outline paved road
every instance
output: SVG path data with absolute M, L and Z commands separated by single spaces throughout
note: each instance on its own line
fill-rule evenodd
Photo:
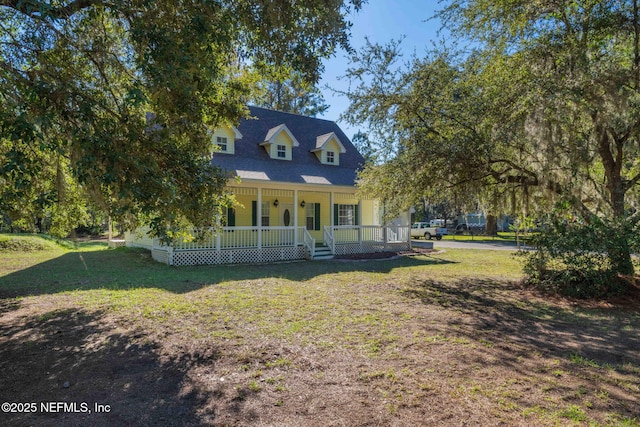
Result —
M 418 240 L 413 239 L 411 244 L 415 247 L 423 247 L 432 244 L 435 249 L 444 249 L 448 248 L 463 249 L 499 250 L 515 251 L 519 249 L 516 244 L 511 242 L 491 241 L 459 241 L 443 240 L 439 241 L 433 240 L 432 241 Z

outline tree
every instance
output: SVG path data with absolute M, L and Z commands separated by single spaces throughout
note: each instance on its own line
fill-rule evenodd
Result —
M 263 79 L 260 83 L 260 87 L 259 92 L 254 101 L 255 105 L 262 107 L 280 111 L 314 117 L 325 112 L 330 107 L 325 102 L 324 98 L 321 92 L 312 82 L 306 81 L 304 77 L 298 72 L 287 72 L 289 71 L 281 66 L 279 69 L 274 69 L 270 76 Z
M 0 211 L 19 215 L 17 200 L 64 208 L 62 186 L 36 187 L 62 176 L 121 223 L 133 227 L 142 217 L 158 236 L 190 224 L 205 227 L 230 199 L 223 192 L 228 177 L 219 169 L 210 165 L 210 129 L 221 124 L 235 122 L 247 112 L 245 105 L 264 69 L 259 64 L 277 64 L 295 71 L 312 83 L 318 82 L 322 58 L 332 54 L 338 45 L 346 48 L 349 24 L 344 18 L 352 8 L 359 9 L 362 0 L 316 2 L 309 0 L 296 2 L 257 0 L 213 1 L 71 0 L 63 2 L 2 0 L 0 8 Z M 61 173 L 52 174 L 49 168 L 61 166 Z
M 638 185 L 640 181 L 640 21 L 637 0 L 531 2 L 527 1 L 451 1 L 439 15 L 452 31 L 474 42 L 472 52 L 455 52 L 450 49 L 437 49 L 422 59 L 414 58 L 393 76 L 382 74 L 383 64 L 398 63 L 398 45 L 369 46 L 357 57 L 347 76 L 360 83 L 349 94 L 353 102 L 345 117 L 352 123 L 367 122 L 383 136 L 383 149 L 393 153 L 389 164 L 363 172 L 364 188 L 390 197 L 401 193 L 405 204 L 423 196 L 474 197 L 491 212 L 532 213 L 554 212 L 554 222 L 563 223 L 562 218 L 576 218 L 575 226 L 582 224 L 610 230 L 597 249 L 606 254 L 608 272 L 633 274 L 630 252 L 638 220 Z M 405 178 L 391 179 L 389 188 L 374 182 L 381 174 L 391 178 L 400 167 Z

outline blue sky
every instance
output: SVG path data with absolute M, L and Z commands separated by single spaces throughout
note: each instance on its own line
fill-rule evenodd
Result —
M 411 0 L 370 0 L 360 12 L 350 16 L 350 20 L 353 24 L 350 43 L 353 48 L 358 49 L 364 46 L 366 36 L 373 43 L 385 44 L 392 39 L 397 40 L 404 36 L 401 47 L 406 59 L 415 51 L 420 57 L 439 37 L 437 33 L 440 28 L 440 23 L 436 20 L 428 20 L 438 8 L 438 0 L 428 0 L 421 3 Z M 345 111 L 349 103 L 347 99 L 333 94 L 333 92 L 324 88 L 327 85 L 331 87 L 342 89 L 347 87 L 347 81 L 338 81 L 336 77 L 344 75 L 349 65 L 345 52 L 341 50 L 332 58 L 325 61 L 325 70 L 320 85 L 326 102 L 331 108 L 320 117 L 337 122 L 350 139 L 358 129 L 337 120 L 341 113 Z

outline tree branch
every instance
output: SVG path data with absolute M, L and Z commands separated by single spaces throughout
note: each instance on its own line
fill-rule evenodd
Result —
M 61 6 L 53 7 L 40 1 L 34 0 L 0 0 L 0 7 L 4 6 L 12 9 L 25 15 L 35 18 L 41 18 L 66 19 L 78 12 L 96 5 L 105 4 L 104 0 L 75 0 Z
M 637 174 L 636 176 L 626 182 L 624 188 L 625 192 L 631 188 L 635 185 L 637 185 L 640 181 L 640 174 Z

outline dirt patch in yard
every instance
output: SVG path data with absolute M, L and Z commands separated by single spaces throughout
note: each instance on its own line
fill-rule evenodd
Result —
M 417 247 L 409 251 L 400 251 L 396 252 L 392 251 L 386 251 L 380 252 L 359 254 L 341 255 L 335 256 L 334 259 L 341 260 L 374 260 L 391 259 L 400 256 L 414 256 L 430 254 L 437 252 L 435 251 L 437 250 Z

